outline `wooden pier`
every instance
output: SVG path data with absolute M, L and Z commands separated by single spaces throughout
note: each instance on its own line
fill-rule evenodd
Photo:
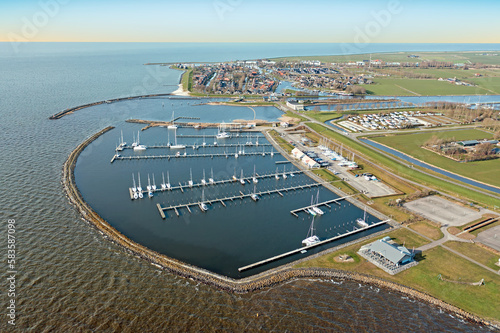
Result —
M 235 153 L 209 153 L 205 154 L 197 154 L 175 155 L 149 155 L 139 156 L 141 155 L 133 156 L 114 156 L 113 162 L 117 160 L 131 160 L 154 159 L 166 159 L 170 160 L 172 158 L 185 158 L 202 157 L 200 158 L 209 157 L 211 158 L 216 157 L 224 157 L 228 158 L 230 157 L 234 157 Z M 269 155 L 273 156 L 276 152 L 254 152 L 250 153 L 238 154 L 238 157 L 252 156 L 263 155 L 265 156 Z
M 183 208 L 187 208 L 191 214 L 190 206 L 199 206 L 203 203 L 207 204 L 212 205 L 213 202 L 220 202 L 225 207 L 224 201 L 239 199 L 242 200 L 251 197 L 254 193 L 245 194 L 241 192 L 237 195 L 233 196 L 202 201 L 196 202 L 186 203 L 167 207 L 163 207 L 159 204 L 157 204 L 158 210 L 164 214 L 159 213 L 164 220 L 166 218 L 164 212 L 168 210 L 174 210 L 177 216 L 180 215 L 177 209 Z M 276 193 L 283 196 L 282 192 L 294 191 L 304 189 L 320 186 L 323 184 L 319 183 L 311 183 L 313 184 L 300 185 L 284 188 L 279 189 L 256 192 L 257 196 L 270 195 Z
M 173 186 L 169 189 L 162 189 L 161 186 L 155 190 L 152 190 L 152 192 L 165 192 L 167 191 L 180 190 L 183 194 L 185 187 L 194 188 L 205 186 L 207 187 L 221 184 L 224 184 L 238 182 L 241 178 L 234 179 L 233 178 L 229 179 L 215 181 L 211 184 L 207 182 L 205 185 L 202 183 L 195 183 L 191 186 L 187 185 L 182 185 L 179 181 L 179 186 Z M 256 174 L 255 178 L 258 179 L 270 178 L 275 177 L 276 173 L 267 174 L 261 175 Z M 288 176 L 292 174 L 299 174 L 305 172 L 300 170 L 296 171 L 291 171 L 283 173 L 279 173 L 277 174 L 281 176 L 284 174 Z M 245 182 L 251 184 L 253 180 L 253 176 L 247 177 L 242 178 Z M 131 199 L 134 199 L 133 192 L 132 188 L 129 188 L 129 192 Z M 142 191 L 143 195 L 144 194 L 148 193 L 147 189 Z
M 319 242 L 315 244 L 296 249 L 273 257 L 242 267 L 238 268 L 239 273 L 240 272 L 262 265 L 278 260 L 297 253 L 301 252 L 301 251 L 310 249 L 315 247 L 320 246 L 333 241 L 352 235 L 381 225 L 386 223 L 390 220 L 385 220 L 370 225 L 366 227 L 360 228 L 357 229 Z
M 188 145 L 186 145 L 186 149 L 190 148 L 191 150 L 195 145 L 195 149 L 204 148 L 226 148 L 243 147 L 268 147 L 273 145 L 265 143 L 261 144 L 253 144 L 251 145 L 243 143 L 241 144 L 216 144 L 218 145 L 210 144 L 203 145 L 198 144 L 192 145 L 194 144 Z M 147 149 L 169 149 L 171 145 L 165 144 L 156 144 L 154 145 L 149 145 L 148 144 Z M 118 148 L 122 150 L 128 149 L 132 149 L 135 147 L 129 146 L 124 146 L 126 147 Z M 291 163 L 288 161 L 282 161 L 279 163 Z
M 304 207 L 300 208 L 290 211 L 290 213 L 296 217 L 298 217 L 298 214 L 296 213 L 303 211 L 307 211 L 307 209 L 315 207 L 326 206 L 329 208 L 331 208 L 328 204 L 335 203 L 339 205 L 341 205 L 337 202 L 347 198 L 352 197 L 359 194 L 359 193 L 351 195 L 350 195 L 331 200 L 325 201 L 317 204 L 311 205 Z

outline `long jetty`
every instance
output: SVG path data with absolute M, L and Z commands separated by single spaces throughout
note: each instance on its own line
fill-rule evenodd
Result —
M 164 211 L 170 210 L 174 210 L 174 211 L 178 217 L 180 214 L 178 210 L 181 208 L 186 208 L 191 213 L 190 206 L 201 206 L 202 203 L 211 205 L 218 202 L 222 204 L 225 208 L 225 201 L 233 201 L 238 199 L 242 200 L 245 198 L 251 197 L 252 195 L 257 194 L 258 196 L 269 195 L 276 193 L 283 197 L 283 192 L 287 192 L 320 186 L 323 184 L 317 183 L 311 183 L 313 184 L 299 185 L 290 187 L 264 191 L 246 194 L 240 191 L 240 195 L 231 196 L 222 198 L 218 198 L 202 201 L 169 206 L 167 207 L 163 207 L 158 204 L 157 207 L 163 219 L 165 218 Z
M 331 208 L 329 204 L 334 203 L 338 204 L 336 205 L 341 205 L 337 202 L 351 197 L 352 197 L 358 194 L 360 193 L 358 193 L 356 194 L 350 195 L 334 199 L 315 204 L 304 207 L 299 208 L 294 210 L 291 210 L 290 213 L 296 217 L 298 217 L 298 214 L 296 213 L 303 211 L 307 211 L 307 209 L 315 207 L 326 206 L 329 208 Z
M 204 148 L 223 148 L 238 147 L 242 146 L 249 147 L 255 146 L 256 147 L 268 147 L 273 145 L 271 144 L 262 144 L 254 145 L 256 144 L 251 145 L 247 144 L 219 144 L 215 145 L 213 144 L 209 144 L 201 145 L 198 144 L 194 145 L 187 145 L 186 148 L 191 148 L 195 147 L 195 149 Z M 155 145 L 149 145 L 148 144 L 147 149 L 166 149 L 170 148 L 170 145 L 166 144 L 157 144 Z M 132 149 L 135 147 L 129 146 L 124 146 L 126 147 L 121 147 L 121 150 Z M 281 162 L 284 163 L 291 163 L 287 161 L 285 162 Z M 120 151 L 119 148 L 118 151 Z
M 208 153 L 206 154 L 197 154 L 175 155 L 149 155 L 139 156 L 141 155 L 133 156 L 121 156 L 115 155 L 111 162 L 118 160 L 131 160 L 152 159 L 166 159 L 170 160 L 172 158 L 184 158 L 207 157 L 211 157 L 209 158 L 218 157 L 224 157 L 228 158 L 236 154 L 230 153 Z M 253 156 L 260 155 L 264 156 L 269 155 L 273 156 L 275 152 L 253 152 L 251 153 L 238 154 L 238 157 Z
M 170 189 L 166 188 L 162 188 L 160 187 L 155 190 L 152 190 L 152 192 L 163 192 L 177 190 L 184 192 L 184 189 L 189 188 L 194 188 L 206 186 L 207 187 L 224 184 L 230 183 L 234 183 L 238 182 L 242 179 L 247 183 L 251 184 L 253 181 L 253 176 L 251 177 L 235 178 L 219 180 L 214 180 L 214 183 L 206 182 L 205 184 L 201 183 L 194 183 L 190 186 L 186 184 L 186 185 L 179 184 L 179 186 L 171 186 Z M 275 177 L 276 175 L 281 176 L 285 175 L 290 176 L 296 174 L 300 174 L 304 172 L 300 170 L 296 171 L 283 172 L 276 174 L 277 173 L 265 174 L 261 175 L 257 174 L 255 176 L 256 179 L 261 179 Z M 130 198 L 134 200 L 132 188 L 129 188 Z M 146 190 L 142 190 L 143 195 L 149 192 Z
M 262 265 L 278 260 L 305 250 L 307 250 L 342 238 L 367 230 L 386 223 L 391 220 L 385 220 L 360 228 L 356 229 L 334 237 L 321 241 L 317 243 L 290 251 L 267 259 L 242 267 L 238 268 L 239 273 L 240 272 Z

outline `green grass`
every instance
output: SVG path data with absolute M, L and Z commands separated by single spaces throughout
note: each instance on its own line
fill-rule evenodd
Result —
M 438 240 L 442 238 L 443 237 L 443 233 L 441 232 L 440 228 L 427 222 L 423 221 L 418 221 L 420 222 L 413 223 L 408 227 L 434 240 Z
M 302 60 L 318 60 L 324 62 L 344 62 L 369 60 L 371 55 L 371 60 L 380 59 L 387 62 L 412 62 L 435 61 L 440 61 L 458 63 L 466 63 L 468 60 L 474 63 L 479 63 L 496 65 L 500 65 L 500 56 L 489 56 L 477 55 L 483 52 L 475 52 L 405 52 L 385 53 L 363 54 L 324 56 L 312 56 L 276 58 L 276 60 L 301 61 Z M 419 55 L 421 58 L 408 58 L 409 54 Z M 485 53 L 496 53 L 500 54 L 500 52 L 490 51 Z
M 492 135 L 483 131 L 472 129 L 465 130 L 443 131 L 420 133 L 402 134 L 398 135 L 372 138 L 372 140 L 383 144 L 405 153 L 415 158 L 460 175 L 500 187 L 500 177 L 498 177 L 498 171 L 500 168 L 500 159 L 462 163 L 453 160 L 428 150 L 421 148 L 422 145 L 434 135 L 443 138 L 454 138 L 457 140 L 484 139 L 491 139 Z
M 444 245 L 458 252 L 459 252 L 476 261 L 495 270 L 499 270 L 500 268 L 494 263 L 498 262 L 498 255 L 479 246 L 473 243 L 466 242 L 448 241 Z
M 401 228 L 397 230 L 390 233 L 390 237 L 397 243 L 403 245 L 408 248 L 419 247 L 424 245 L 430 243 L 430 241 L 424 238 L 419 235 L 404 228 Z
M 268 133 L 274 138 L 274 139 L 278 144 L 279 146 L 289 153 L 294 149 L 294 146 L 280 136 L 278 132 L 274 130 L 273 130 Z
M 345 145 L 346 145 L 367 157 L 373 162 L 382 167 L 392 171 L 404 177 L 421 184 L 433 187 L 447 193 L 460 196 L 474 202 L 479 202 L 489 206 L 500 206 L 500 201 L 487 195 L 466 189 L 451 182 L 435 178 L 420 172 L 415 168 L 411 168 L 381 154 L 377 151 L 368 147 L 364 146 L 344 135 L 336 133 L 323 125 L 312 123 L 306 123 L 310 128 L 323 135 Z
M 323 122 L 324 122 L 342 117 L 342 114 L 341 114 L 337 112 L 332 112 L 314 111 L 306 111 L 306 115 L 318 121 Z
M 315 258 L 297 265 L 297 267 L 319 267 L 339 269 L 364 273 L 408 286 L 424 292 L 467 311 L 487 319 L 500 320 L 500 297 L 500 277 L 440 247 L 434 248 L 424 253 L 418 265 L 396 275 L 391 276 L 367 261 L 356 253 L 362 245 L 369 243 L 376 239 L 349 246 L 332 253 Z M 482 286 L 471 286 L 442 281 L 437 278 L 439 274 L 449 280 L 456 281 L 476 282 L 484 278 L 486 284 Z M 400 229 L 387 234 L 388 236 L 399 239 L 410 237 L 411 231 Z M 334 258 L 342 254 L 348 254 L 355 260 L 351 263 L 335 263 Z
M 300 119 L 301 123 L 303 121 L 308 121 L 308 119 L 302 116 L 291 111 L 287 111 L 284 115 L 285 116 L 294 118 L 299 119 Z
M 490 91 L 477 87 L 458 86 L 444 81 L 439 81 L 436 79 L 406 79 L 398 78 L 375 78 L 373 84 L 365 86 L 368 94 L 396 96 L 435 95 L 463 95 L 486 94 L 493 94 Z

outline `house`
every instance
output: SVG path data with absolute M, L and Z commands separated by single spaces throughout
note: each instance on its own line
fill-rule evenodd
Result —
M 304 111 L 304 107 L 303 103 L 297 102 L 299 101 L 292 100 L 288 100 L 286 103 L 287 106 L 292 109 L 296 111 Z
M 391 242 L 391 238 L 387 236 L 370 244 L 362 246 L 358 252 L 362 256 L 375 265 L 392 275 L 417 264 L 417 263 L 414 259 L 414 253 L 405 247 Z
M 295 158 L 300 160 L 305 154 L 303 152 L 296 148 L 294 148 L 291 153 L 292 153 L 292 154 Z
M 302 155 L 301 161 L 310 168 L 317 168 L 321 166 L 315 161 L 313 159 L 306 155 L 304 155 L 303 157 Z

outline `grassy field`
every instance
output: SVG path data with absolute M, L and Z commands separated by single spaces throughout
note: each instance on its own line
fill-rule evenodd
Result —
M 268 133 L 274 138 L 274 139 L 278 144 L 279 146 L 289 153 L 294 149 L 294 146 L 280 136 L 278 132 L 274 130 L 273 130 Z
M 366 85 L 367 94 L 393 96 L 399 96 L 403 95 L 407 96 L 432 95 L 464 95 L 487 94 L 497 93 L 478 87 L 459 86 L 443 81 L 439 81 L 436 79 L 419 79 L 397 78 L 374 78 L 374 84 Z
M 457 140 L 479 139 L 492 138 L 491 134 L 474 129 L 468 130 L 442 131 L 407 134 L 372 138 L 372 140 L 383 144 L 405 153 L 413 157 L 449 171 L 483 182 L 497 186 L 500 186 L 500 177 L 498 177 L 498 171 L 500 168 L 500 159 L 492 160 L 461 163 L 439 155 L 438 154 L 422 148 L 421 147 L 428 139 L 435 135 L 441 138 L 450 138 L 454 137 Z
M 489 206 L 500 206 L 500 200 L 491 197 L 483 194 L 472 191 L 456 185 L 452 182 L 448 182 L 444 180 L 438 179 L 422 173 L 415 168 L 411 168 L 385 156 L 370 148 L 362 145 L 346 136 L 337 133 L 329 129 L 323 125 L 312 123 L 306 123 L 309 127 L 327 137 L 344 144 L 368 157 L 371 161 L 384 168 L 390 170 L 402 176 L 418 183 L 436 188 L 441 191 L 455 195 L 475 202 L 479 202 Z
M 412 62 L 435 61 L 459 63 L 467 63 L 467 61 L 474 63 L 479 63 L 495 65 L 500 65 L 500 56 L 492 56 L 480 55 L 484 52 L 397 52 L 393 53 L 384 53 L 362 54 L 347 55 L 325 56 L 315 56 L 293 57 L 276 58 L 276 60 L 301 61 L 302 60 L 318 60 L 324 62 L 332 62 L 336 63 L 341 62 L 354 62 L 358 61 L 369 60 L 371 55 L 371 60 L 379 59 L 388 62 Z M 411 54 L 420 56 L 418 58 L 407 58 Z M 500 52 L 495 52 L 489 51 L 488 53 L 496 53 L 500 54 Z
M 500 267 L 496 266 L 495 263 L 498 262 L 498 255 L 479 246 L 475 244 L 466 242 L 448 241 L 444 245 L 471 258 L 484 265 L 496 270 L 500 269 Z
M 418 221 L 420 222 L 413 223 L 408 227 L 434 240 L 437 240 L 442 238 L 443 237 L 443 233 L 441 232 L 440 228 L 427 222 L 423 221 Z
M 321 122 L 325 122 L 329 120 L 337 119 L 343 116 L 342 115 L 342 114 L 335 112 L 312 111 L 311 111 L 306 111 L 306 114 L 310 117 L 316 120 Z
M 440 247 L 434 248 L 424 253 L 418 265 L 396 275 L 391 276 L 356 254 L 361 245 L 374 241 L 370 240 L 362 243 L 350 246 L 332 253 L 312 259 L 298 265 L 298 267 L 322 267 L 354 271 L 375 276 L 420 290 L 465 310 L 480 316 L 498 321 L 500 320 L 500 300 L 498 296 L 500 292 L 500 277 Z M 404 239 L 411 243 L 412 231 L 401 229 L 388 233 L 388 235 L 399 240 Z M 476 282 L 484 278 L 486 284 L 482 286 L 474 286 L 442 281 L 437 278 L 440 273 L 447 280 L 455 281 Z M 337 263 L 334 258 L 342 254 L 348 254 L 355 260 L 351 263 Z

